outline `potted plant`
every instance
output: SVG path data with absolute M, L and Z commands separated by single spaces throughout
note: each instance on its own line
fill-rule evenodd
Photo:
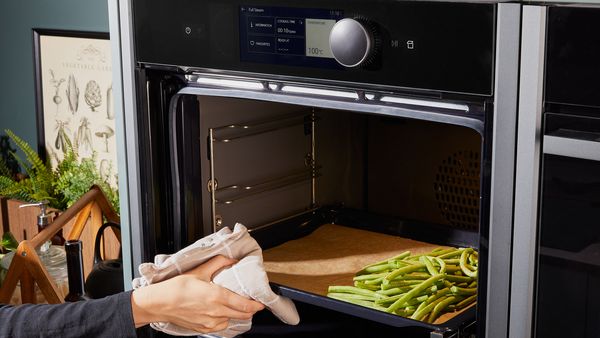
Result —
M 53 169 L 49 161 L 44 162 L 30 145 L 10 131 L 6 130 L 7 135 L 21 152 L 21 156 L 14 151 L 9 152 L 23 170 L 25 175 L 14 175 L 7 167 L 4 162 L 0 162 L 0 195 L 9 198 L 6 202 L 10 229 L 18 241 L 25 239 L 30 239 L 38 233 L 36 222 L 36 217 L 40 210 L 36 208 L 30 208 L 18 209 L 23 204 L 47 200 L 51 209 L 58 214 L 72 205 L 94 185 L 100 187 L 118 214 L 119 203 L 117 190 L 110 186 L 95 163 L 95 154 L 90 158 L 80 158 L 76 149 L 69 139 L 65 139 L 65 146 L 64 159 L 56 161 L 57 167 Z M 93 257 L 93 240 L 96 229 L 86 229 L 82 238 L 86 244 L 84 248 L 84 267 L 87 274 L 91 269 L 93 262 L 89 257 Z M 118 245 L 114 244 L 117 240 L 111 239 L 107 249 L 109 255 L 118 254 Z
M 64 141 L 66 146 L 63 160 L 58 161 L 56 169 L 52 168 L 48 160 L 45 164 L 30 145 L 7 129 L 5 132 L 25 156 L 25 161 L 15 152 L 10 153 L 24 170 L 26 175 L 23 179 L 11 174 L 4 161 L 0 162 L 0 195 L 28 202 L 33 202 L 45 200 L 49 201 L 49 206 L 59 210 L 66 209 L 81 197 L 93 185 L 98 185 L 104 192 L 114 209 L 118 211 L 118 192 L 103 179 L 95 163 L 95 154 L 90 158 L 80 159 L 77 152 L 68 138 Z

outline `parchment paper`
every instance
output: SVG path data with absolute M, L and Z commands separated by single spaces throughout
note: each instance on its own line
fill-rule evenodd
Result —
M 326 296 L 329 285 L 353 285 L 353 275 L 366 265 L 389 258 L 408 250 L 413 254 L 425 253 L 441 246 L 424 242 L 332 224 L 327 224 L 320 227 L 308 236 L 296 240 L 288 241 L 282 245 L 263 251 L 264 265 L 271 282 L 309 292 L 314 294 Z M 434 324 L 440 324 L 452 318 L 462 311 L 441 315 Z

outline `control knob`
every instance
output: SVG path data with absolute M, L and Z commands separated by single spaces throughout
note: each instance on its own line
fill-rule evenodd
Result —
M 338 63 L 346 67 L 356 67 L 368 64 L 375 52 L 377 41 L 374 28 L 368 23 L 361 20 L 346 18 L 337 22 L 330 31 L 329 40 L 331 51 L 334 58 Z

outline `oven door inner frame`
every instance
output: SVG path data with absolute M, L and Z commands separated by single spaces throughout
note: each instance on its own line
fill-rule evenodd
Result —
M 485 172 L 484 165 L 492 160 L 484 160 L 484 154 L 489 155 L 486 146 L 486 128 L 485 123 L 486 109 L 491 108 L 480 103 L 452 103 L 441 101 L 408 98 L 404 101 L 381 101 L 383 97 L 396 97 L 390 94 L 374 93 L 357 93 L 357 100 L 345 97 L 350 90 L 346 88 L 336 87 L 317 87 L 295 83 L 295 88 L 303 88 L 302 93 L 287 93 L 280 90 L 286 86 L 280 82 L 275 85 L 256 80 L 260 85 L 252 89 L 192 83 L 181 89 L 171 99 L 169 117 L 171 134 L 170 141 L 172 145 L 180 145 L 182 136 L 177 134 L 177 126 L 183 125 L 181 119 L 182 109 L 182 98 L 202 96 L 256 100 L 317 108 L 341 110 L 357 113 L 411 119 L 465 127 L 477 132 L 481 138 L 481 161 L 480 194 L 485 194 L 484 184 L 489 184 L 489 180 L 483 178 Z M 346 313 L 356 315 L 395 327 L 410 327 L 419 326 L 436 331 L 457 330 L 466 323 L 474 321 L 476 310 L 473 306 L 464 313 L 440 325 L 424 323 L 392 315 L 375 314 L 370 310 L 336 301 L 333 307 L 311 294 L 275 283 L 274 288 L 282 295 L 310 304 L 322 306 Z M 187 186 L 187 182 L 180 182 L 180 150 L 171 148 L 171 161 L 173 176 L 173 190 L 175 224 L 186 224 L 181 215 L 186 215 L 185 196 L 179 187 Z M 479 227 L 489 227 L 484 210 L 489 209 L 490 197 L 480 197 L 480 210 Z M 316 210 L 309 210 L 303 215 L 293 215 L 288 218 L 272 222 L 277 224 L 303 221 L 310 224 L 310 217 L 305 217 L 310 213 L 315 214 Z M 213 211 L 213 224 L 203 224 L 203 235 L 216 231 Z M 477 246 L 480 240 L 477 233 L 466 242 Z M 480 290 L 486 290 L 485 282 L 481 281 L 483 286 Z M 479 297 L 485 297 L 486 292 L 482 291 Z M 487 270 L 487 264 L 483 263 L 482 268 Z M 238 81 L 254 81 L 245 78 Z M 256 230 L 263 230 L 268 224 Z M 216 78 L 211 74 L 210 79 Z M 473 115 L 467 116 L 466 112 Z
M 465 127 L 474 130 L 482 137 L 481 156 L 481 170 L 480 187 L 483 192 L 483 174 L 486 169 L 482 166 L 488 161 L 483 158 L 487 153 L 485 145 L 485 112 L 486 106 L 476 102 L 468 103 L 463 102 L 454 103 L 393 95 L 384 93 L 356 91 L 348 88 L 293 84 L 294 88 L 300 88 L 300 93 L 288 93 L 283 90 L 289 85 L 278 81 L 274 83 L 268 83 L 263 80 L 255 80 L 251 78 L 216 77 L 210 74 L 206 79 L 215 79 L 229 81 L 238 86 L 250 86 L 247 84 L 257 84 L 251 89 L 226 87 L 212 84 L 210 85 L 193 83 L 179 90 L 170 100 L 169 117 L 169 124 L 171 151 L 171 173 L 177 173 L 173 177 L 174 209 L 183 211 L 181 191 L 182 183 L 179 179 L 182 168 L 179 168 L 181 159 L 179 159 L 181 138 L 177 131 L 181 124 L 182 105 L 181 98 L 188 96 L 204 96 L 253 100 L 294 105 L 301 107 L 309 107 L 321 109 L 331 109 L 389 117 L 404 118 L 426 121 Z M 212 225 L 204 224 L 203 236 L 216 231 L 215 204 L 214 193 L 212 193 Z M 175 212 L 175 224 L 183 224 L 181 219 L 177 219 L 179 213 Z M 348 98 L 348 93 L 356 93 L 356 99 Z M 181 242 L 182 238 L 175 233 L 175 242 Z M 215 174 L 211 168 L 209 186 Z M 208 147 L 209 158 L 212 158 L 212 147 Z M 197 79 L 196 74 L 193 79 Z

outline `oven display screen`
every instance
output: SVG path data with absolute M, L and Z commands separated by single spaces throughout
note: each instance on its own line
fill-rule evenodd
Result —
M 249 6 L 240 6 L 240 55 L 241 61 L 314 67 L 340 68 L 333 58 L 329 44 L 329 33 L 336 22 L 344 17 L 341 10 Z

